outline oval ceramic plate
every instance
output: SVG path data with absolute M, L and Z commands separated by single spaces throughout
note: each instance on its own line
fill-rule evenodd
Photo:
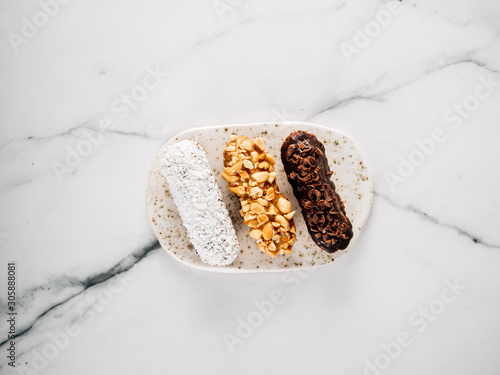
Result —
M 186 265 L 200 269 L 217 272 L 249 272 L 282 271 L 320 267 L 332 262 L 351 248 L 359 237 L 368 219 L 372 204 L 373 194 L 372 182 L 364 161 L 353 141 L 348 135 L 330 128 L 309 123 L 294 122 L 284 123 L 263 123 L 217 126 L 191 129 L 181 133 L 169 140 L 158 153 L 151 168 L 146 193 L 146 205 L 148 216 L 154 232 L 163 248 L 175 258 Z M 242 250 L 232 265 L 221 267 L 212 266 L 202 263 L 189 240 L 168 188 L 159 160 L 168 145 L 186 139 L 191 139 L 200 144 L 204 149 L 229 212 Z M 232 134 L 254 138 L 262 137 L 267 151 L 275 157 L 276 163 L 277 180 L 280 190 L 292 203 L 292 209 L 297 211 L 295 217 L 297 239 L 290 255 L 277 255 L 274 259 L 259 250 L 255 241 L 248 236 L 249 228 L 244 224 L 239 212 L 239 204 L 237 196 L 228 190 L 226 181 L 220 176 L 223 166 L 223 150 Z M 345 205 L 347 215 L 352 222 L 354 235 L 347 250 L 329 254 L 315 245 L 308 232 L 297 201 L 287 180 L 280 157 L 280 149 L 283 142 L 290 133 L 297 130 L 303 130 L 315 134 L 325 147 L 330 167 L 333 172 L 332 179 Z

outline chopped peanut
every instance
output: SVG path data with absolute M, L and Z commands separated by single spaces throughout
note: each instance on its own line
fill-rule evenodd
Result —
M 232 136 L 224 151 L 224 163 L 225 167 L 222 176 L 228 183 L 228 189 L 239 197 L 241 206 L 240 212 L 246 225 L 250 227 L 249 236 L 257 241 L 259 249 L 273 258 L 278 254 L 290 254 L 292 246 L 295 241 L 295 227 L 291 203 L 280 193 L 276 181 L 275 161 L 272 155 L 266 153 L 264 143 L 261 138 L 253 139 L 242 137 Z

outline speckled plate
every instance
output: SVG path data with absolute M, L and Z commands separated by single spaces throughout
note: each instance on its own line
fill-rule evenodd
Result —
M 191 267 L 216 272 L 250 272 L 281 271 L 316 268 L 330 263 L 351 249 L 359 237 L 368 219 L 372 204 L 373 194 L 373 185 L 364 161 L 353 140 L 348 135 L 330 128 L 309 123 L 294 122 L 284 123 L 260 123 L 240 125 L 230 125 L 196 128 L 183 132 L 172 138 L 165 144 L 157 155 L 151 168 L 146 193 L 146 203 L 147 213 L 154 232 L 163 248 L 177 260 Z M 204 149 L 229 212 L 242 250 L 232 265 L 221 267 L 210 266 L 202 262 L 187 238 L 186 231 L 172 199 L 165 177 L 161 173 L 160 157 L 168 145 L 184 139 L 190 139 L 199 143 Z M 273 259 L 259 250 L 255 241 L 247 235 L 249 228 L 245 225 L 239 214 L 238 198 L 226 188 L 227 183 L 221 176 L 223 165 L 222 151 L 232 134 L 255 138 L 262 137 L 267 151 L 275 157 L 276 162 L 277 180 L 280 190 L 292 203 L 292 209 L 297 211 L 295 217 L 297 239 L 290 255 L 278 255 Z M 353 225 L 354 235 L 347 250 L 329 254 L 315 245 L 308 232 L 297 201 L 287 180 L 280 157 L 280 148 L 286 137 L 295 130 L 303 130 L 315 134 L 324 145 L 330 166 L 333 172 L 332 178 L 345 205 L 347 214 Z

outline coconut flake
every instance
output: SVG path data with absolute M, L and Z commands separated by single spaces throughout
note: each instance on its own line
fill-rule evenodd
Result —
M 231 264 L 239 253 L 240 249 L 236 234 L 227 210 L 205 154 L 201 146 L 190 140 L 184 140 L 168 146 L 160 161 L 163 167 L 163 174 L 166 178 L 175 204 L 186 228 L 189 239 L 203 262 L 215 266 L 223 266 Z

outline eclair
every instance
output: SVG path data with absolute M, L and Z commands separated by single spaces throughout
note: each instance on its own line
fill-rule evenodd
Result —
M 259 249 L 274 258 L 278 254 L 291 254 L 292 246 L 295 241 L 295 233 L 296 229 L 293 217 L 295 213 L 292 209 L 291 202 L 280 193 L 276 180 L 276 172 L 274 168 L 275 161 L 271 154 L 266 153 L 264 144 L 261 138 L 254 139 L 243 137 L 232 136 L 224 150 L 224 169 L 222 176 L 228 183 L 228 189 L 238 196 L 240 204 L 240 213 L 245 224 L 250 227 L 249 236 L 257 241 Z
M 238 255 L 240 248 L 235 231 L 208 161 L 202 147 L 192 140 L 184 140 L 168 146 L 161 159 L 163 174 L 166 178 L 174 202 L 187 232 L 188 237 L 203 262 L 215 266 L 225 266 L 231 264 Z
M 345 249 L 353 236 L 352 225 L 346 214 L 345 207 L 340 196 L 336 191 L 335 185 L 330 178 L 332 173 L 329 167 L 324 145 L 317 139 L 315 135 L 304 131 L 295 131 L 288 136 L 281 147 L 281 158 L 290 184 L 302 210 L 302 214 L 309 232 L 314 242 L 322 249 L 329 253 Z

